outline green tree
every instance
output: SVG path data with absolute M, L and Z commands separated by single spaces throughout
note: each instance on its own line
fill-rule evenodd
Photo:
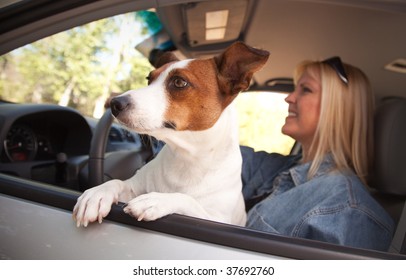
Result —
M 111 92 L 118 92 L 145 85 L 145 78 L 151 69 L 148 60 L 135 51 L 133 41 L 140 38 L 145 29 L 138 23 L 140 19 L 131 14 L 126 14 L 93 22 L 40 40 L 0 57 L 0 98 L 16 102 L 32 102 L 37 103 L 48 102 L 76 108 L 86 115 L 91 115 L 95 113 L 95 107 L 100 106 Z

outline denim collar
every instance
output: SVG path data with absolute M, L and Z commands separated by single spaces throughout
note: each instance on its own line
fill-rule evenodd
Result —
M 295 185 L 296 186 L 303 184 L 309 181 L 308 174 L 310 167 L 312 162 L 308 162 L 306 163 L 300 164 L 293 167 L 288 171 L 290 174 Z M 313 179 L 321 176 L 329 172 L 334 169 L 335 165 L 331 154 L 327 154 L 323 159 L 323 160 Z

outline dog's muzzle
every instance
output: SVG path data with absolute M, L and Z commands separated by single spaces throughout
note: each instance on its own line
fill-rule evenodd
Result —
M 110 107 L 113 115 L 116 117 L 122 112 L 127 110 L 130 106 L 131 102 L 130 98 L 127 96 L 117 96 L 119 97 L 114 97 L 110 102 Z

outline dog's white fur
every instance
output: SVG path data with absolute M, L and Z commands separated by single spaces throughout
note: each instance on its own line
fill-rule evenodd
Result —
M 154 159 L 142 168 L 132 177 L 126 181 L 112 180 L 84 192 L 75 206 L 73 216 L 78 225 L 87 226 L 89 222 L 100 221 L 110 212 L 112 203 L 126 202 L 124 211 L 140 220 L 152 221 L 170 214 L 175 213 L 239 225 L 245 225 L 246 215 L 242 193 L 241 172 L 242 161 L 239 145 L 236 113 L 232 103 L 226 107 L 212 127 L 207 129 L 194 131 L 186 130 L 179 131 L 162 126 L 165 116 L 172 105 L 166 92 L 165 82 L 170 72 L 176 69 L 187 68 L 191 60 L 173 62 L 146 88 L 125 93 L 120 96 L 129 98 L 131 106 L 127 113 L 117 117 L 119 121 L 141 133 L 147 133 L 167 143 Z

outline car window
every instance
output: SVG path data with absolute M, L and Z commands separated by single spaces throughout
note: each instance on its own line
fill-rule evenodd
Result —
M 0 100 L 21 103 L 50 103 L 71 107 L 78 110 L 85 116 L 100 118 L 104 111 L 105 102 L 111 94 L 117 94 L 132 89 L 143 87 L 147 85 L 146 78 L 152 67 L 146 57 L 151 39 L 164 41 L 165 37 L 160 34 L 162 27 L 155 13 L 148 11 L 143 11 L 120 15 L 92 22 L 54 35 L 37 41 L 0 57 Z M 280 131 L 287 113 L 287 105 L 284 101 L 284 95 L 270 92 L 248 92 L 239 95 L 236 102 L 239 114 L 241 145 L 247 145 L 259 150 L 288 154 L 293 144 L 293 140 L 286 136 L 282 135 Z
M 149 36 L 149 31 L 141 13 L 129 13 L 92 22 L 40 40 L 9 53 L 1 57 L 0 99 L 13 102 L 52 103 L 77 109 L 84 115 L 99 118 L 102 114 L 105 100 L 114 92 L 121 92 L 146 85 L 146 78 L 151 69 L 148 59 L 135 49 L 135 46 Z
M 288 114 L 288 104 L 285 102 L 286 94 L 274 92 L 244 92 L 237 97 L 235 102 L 239 113 L 240 133 L 240 144 L 252 147 L 257 151 L 277 152 L 285 155 L 289 154 L 294 144 L 294 139 L 281 133 L 281 129 Z

